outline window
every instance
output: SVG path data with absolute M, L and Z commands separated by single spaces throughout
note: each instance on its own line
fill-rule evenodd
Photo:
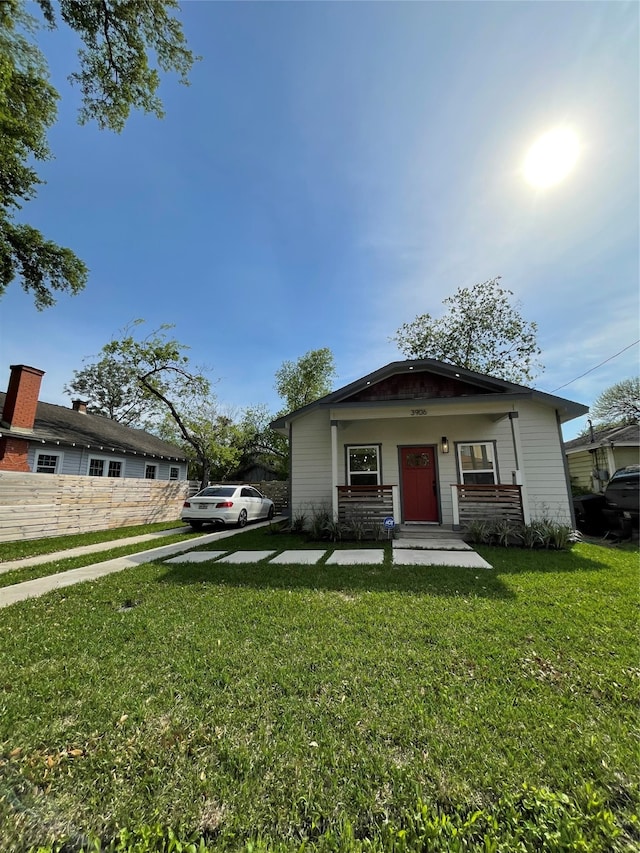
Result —
M 115 478 L 119 478 L 123 477 L 124 462 L 122 460 L 106 458 L 92 457 L 89 460 L 88 475 L 91 476 Z
M 379 446 L 351 446 L 347 448 L 347 481 L 348 485 L 380 485 L 380 477 Z
M 470 444 L 457 444 L 458 458 L 462 484 L 496 484 L 496 473 L 494 459 L 494 451 L 493 442 L 485 442 Z
M 89 467 L 89 476 L 100 476 L 100 477 L 104 475 L 104 464 L 105 460 L 95 458 L 90 460 Z
M 155 465 L 147 464 L 145 467 L 145 479 L 156 479 L 156 470 L 157 466 Z
M 56 474 L 58 462 L 59 457 L 57 455 L 47 454 L 38 454 L 36 464 L 36 473 L 41 473 Z
M 122 476 L 122 463 L 117 460 L 109 460 L 107 477 L 118 478 Z
M 179 467 L 175 467 L 173 466 L 171 467 L 170 468 L 170 472 L 169 479 L 174 481 L 179 479 L 180 470 Z

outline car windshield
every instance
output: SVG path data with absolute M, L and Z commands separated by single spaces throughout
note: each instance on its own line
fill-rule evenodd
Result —
M 615 472 L 611 480 L 626 479 L 636 479 L 640 478 L 640 466 L 629 466 Z
M 229 497 L 233 495 L 237 487 L 207 487 L 198 493 L 196 497 Z

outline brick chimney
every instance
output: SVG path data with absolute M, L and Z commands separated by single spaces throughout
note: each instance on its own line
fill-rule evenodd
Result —
M 83 414 L 87 414 L 87 402 L 76 399 L 77 400 L 72 400 L 72 410 Z
M 31 430 L 34 424 L 41 382 L 44 371 L 25 365 L 11 365 L 11 373 L 1 420 L 13 429 Z
M 33 429 L 41 382 L 44 371 L 24 365 L 12 365 L 10 378 L 1 419 L 2 425 L 14 430 L 27 434 Z M 0 470 L 30 472 L 27 460 L 29 445 L 28 440 L 17 435 L 5 435 L 0 440 Z

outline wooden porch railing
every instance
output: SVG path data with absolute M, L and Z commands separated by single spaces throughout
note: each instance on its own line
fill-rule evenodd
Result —
M 520 523 L 524 521 L 522 498 L 522 487 L 518 485 L 487 485 L 453 484 L 452 491 L 454 518 L 454 525 L 466 526 L 473 521 L 502 519 Z
M 375 524 L 381 524 L 386 517 L 393 516 L 394 508 L 393 495 L 394 485 L 353 485 L 351 486 L 338 486 L 338 520 L 343 523 L 355 518 L 366 523 Z

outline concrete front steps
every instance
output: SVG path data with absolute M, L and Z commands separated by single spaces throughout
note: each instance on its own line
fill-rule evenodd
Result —
M 402 524 L 395 529 L 396 537 L 393 541 L 393 549 L 422 549 L 444 551 L 469 551 L 474 550 L 463 540 L 461 531 L 439 525 L 423 524 Z

